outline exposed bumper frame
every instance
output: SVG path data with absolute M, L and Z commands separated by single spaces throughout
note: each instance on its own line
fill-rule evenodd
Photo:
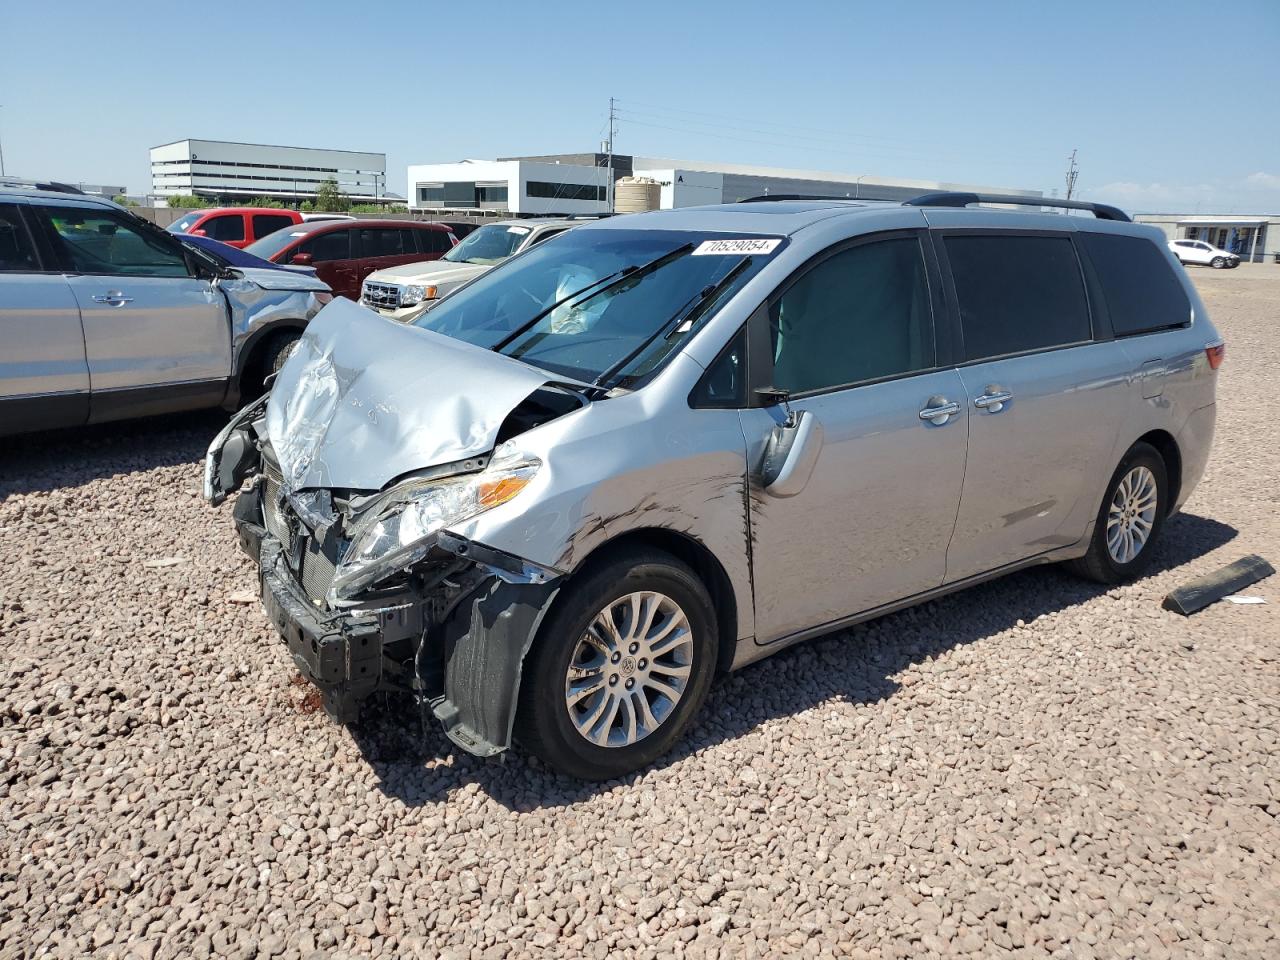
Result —
M 451 741 L 477 756 L 492 756 L 510 747 L 524 659 L 563 581 L 559 573 L 463 538 L 445 534 L 440 537 L 440 553 L 457 557 L 466 568 L 450 581 L 463 592 L 451 603 L 409 588 L 334 612 L 320 610 L 306 597 L 284 562 L 282 545 L 266 530 L 261 517 L 260 487 L 244 492 L 236 501 L 234 515 L 242 549 L 259 563 L 261 603 L 300 672 L 318 688 L 327 714 L 340 723 L 356 721 L 361 703 L 377 690 L 398 690 L 415 694 L 424 714 L 438 719 Z M 385 655 L 388 646 L 414 651 L 406 666 Z M 443 663 L 443 675 L 424 666 L 432 663 Z

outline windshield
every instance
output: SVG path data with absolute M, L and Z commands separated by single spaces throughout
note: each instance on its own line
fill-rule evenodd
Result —
M 269 260 L 285 248 L 291 245 L 299 238 L 307 235 L 308 231 L 284 228 L 253 242 L 243 249 L 252 254 L 265 260 Z
M 491 224 L 479 228 L 471 233 L 457 245 L 444 255 L 443 259 L 452 262 L 485 265 L 494 265 L 510 256 L 527 235 L 531 232 L 531 228 L 518 225 L 507 225 Z
M 553 243 L 539 244 L 456 292 L 414 322 L 418 326 L 503 353 L 579 381 L 628 385 L 653 370 L 770 259 L 782 242 L 780 238 L 746 238 L 682 231 L 602 229 L 566 231 Z
M 203 214 L 200 212 L 191 212 L 175 221 L 166 228 L 170 232 L 178 234 L 188 232 L 200 218 Z

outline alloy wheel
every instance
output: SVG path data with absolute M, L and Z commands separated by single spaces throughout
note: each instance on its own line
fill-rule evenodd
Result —
M 1139 465 L 1128 471 L 1117 486 L 1109 507 L 1106 532 L 1107 550 L 1113 561 L 1119 564 L 1131 563 L 1144 548 L 1153 530 L 1158 504 L 1158 488 L 1154 474 L 1147 466 Z
M 602 747 L 628 747 L 652 733 L 668 719 L 686 691 L 691 676 L 694 640 L 687 615 L 675 601 L 660 592 L 642 591 L 615 599 L 595 616 L 574 649 L 565 679 L 565 704 L 576 730 L 588 741 Z

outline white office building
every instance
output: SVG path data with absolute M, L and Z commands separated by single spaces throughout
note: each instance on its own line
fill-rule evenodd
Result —
M 159 197 L 190 194 L 228 204 L 256 197 L 271 197 L 289 205 L 314 198 L 321 182 L 334 178 L 340 191 L 356 202 L 380 202 L 386 199 L 386 155 L 375 153 L 187 139 L 151 148 L 152 192 Z
M 609 211 L 607 155 L 584 153 L 408 166 L 409 207 L 425 211 L 489 210 L 518 214 L 589 214 Z M 660 183 L 660 209 L 733 202 L 764 195 L 797 195 L 860 199 L 903 200 L 934 191 L 961 191 L 1039 197 L 1043 192 L 1010 187 L 827 172 L 621 155 L 612 156 L 613 177 L 628 175 L 652 179 Z
M 517 159 L 513 160 L 468 160 L 456 163 L 413 165 L 408 167 L 409 206 L 411 210 L 487 210 L 523 214 L 587 214 L 608 211 L 607 169 L 576 164 Z

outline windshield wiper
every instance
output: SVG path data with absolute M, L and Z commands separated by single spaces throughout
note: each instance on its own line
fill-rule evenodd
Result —
M 641 266 L 629 266 L 603 277 L 556 301 L 519 326 L 491 348 L 495 352 L 502 350 L 514 340 L 528 331 L 562 305 L 580 296 L 588 291 L 593 291 L 574 306 L 578 306 L 621 283 L 632 280 L 637 280 L 693 249 L 694 245 L 691 241 Z
M 593 381 L 592 386 L 605 389 L 612 389 L 605 385 L 609 379 L 617 374 L 642 353 L 654 342 L 661 337 L 669 339 L 685 322 L 689 320 L 697 309 L 706 303 L 748 267 L 752 258 L 748 256 L 741 260 L 718 281 L 705 287 L 696 294 L 666 323 L 660 326 L 631 351 L 604 371 Z

